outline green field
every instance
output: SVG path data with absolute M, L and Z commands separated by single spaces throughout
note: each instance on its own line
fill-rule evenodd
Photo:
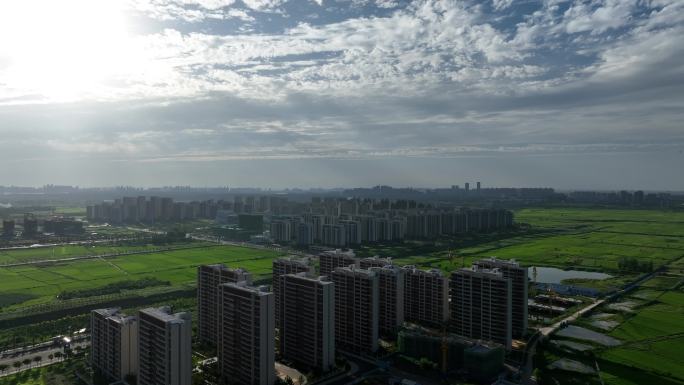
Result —
M 550 373 L 561 384 L 584 384 L 633 385 L 649 384 L 678 385 L 684 384 L 684 304 L 684 292 L 681 285 L 684 277 L 671 269 L 666 275 L 658 276 L 645 283 L 642 287 L 617 301 L 619 303 L 632 304 L 618 310 L 615 306 L 605 305 L 595 312 L 601 314 L 601 319 L 618 323 L 608 331 L 597 328 L 593 324 L 595 318 L 589 317 L 578 320 L 576 324 L 621 340 L 621 344 L 614 347 L 606 347 L 584 340 L 579 342 L 595 346 L 590 355 L 574 352 L 559 352 L 553 349 L 546 355 L 555 360 L 560 356 L 579 361 L 591 367 L 595 366 L 594 357 L 598 360 L 602 382 L 597 375 L 571 375 L 567 372 L 555 370 Z M 571 380 L 573 376 L 582 379 L 578 382 Z
M 56 301 L 56 296 L 60 291 L 98 288 L 114 282 L 152 277 L 178 285 L 193 283 L 196 278 L 196 267 L 201 264 L 216 263 L 222 262 L 232 267 L 245 267 L 256 277 L 268 275 L 271 270 L 271 262 L 278 254 L 272 251 L 229 246 L 212 246 L 203 248 L 124 256 L 104 259 L 93 259 L 46 265 L 35 265 L 6 268 L 0 268 L 0 298 L 19 298 L 20 302 L 4 307 L 3 312 L 18 307 L 45 303 Z
M 187 246 L 187 244 L 171 245 L 133 245 L 127 246 L 105 245 L 97 245 L 93 246 L 83 245 L 67 245 L 47 247 L 36 247 L 23 249 L 5 250 L 0 250 L 0 265 L 24 262 L 70 258 L 73 257 L 90 256 L 121 253 L 152 250 L 168 247 L 181 246 Z
M 439 268 L 449 271 L 485 256 L 496 256 L 502 258 L 513 258 L 527 266 L 547 266 L 605 271 L 616 274 L 620 257 L 634 257 L 643 261 L 653 261 L 655 267 L 677 260 L 684 255 L 684 212 L 645 210 L 623 210 L 563 208 L 517 210 L 516 222 L 529 224 L 532 230 L 528 234 L 516 235 L 467 247 L 453 247 L 456 257 L 452 262 L 447 259 L 447 250 L 422 252 L 419 246 L 413 254 L 406 245 L 391 246 L 385 249 L 371 249 L 366 253 L 392 256 L 398 250 L 397 262 Z
M 668 380 L 684 382 L 684 313 L 684 292 L 681 285 L 683 277 L 672 274 L 655 278 L 646 283 L 643 288 L 632 294 L 631 298 L 647 298 L 651 300 L 634 309 L 634 313 L 624 315 L 624 321 L 617 327 L 611 331 L 610 335 L 624 341 L 622 346 L 604 350 L 600 355 L 603 360 L 625 367 L 635 367 L 651 373 L 660 375 Z M 610 384 L 625 384 L 624 377 L 616 376 L 614 380 L 606 381 Z

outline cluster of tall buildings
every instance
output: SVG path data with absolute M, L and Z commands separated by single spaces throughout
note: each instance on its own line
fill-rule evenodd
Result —
M 192 349 L 192 335 L 191 318 L 188 313 L 172 314 L 169 307 L 141 309 L 135 316 L 125 315 L 118 309 L 104 309 L 94 310 L 91 314 L 91 365 L 101 374 L 113 380 L 129 381 L 136 377 L 138 385 L 191 385 L 192 365 L 191 353 Z
M 92 221 L 105 221 L 113 223 L 123 223 L 177 221 L 200 219 L 214 219 L 223 224 L 243 225 L 237 220 L 240 215 L 260 216 L 270 223 L 270 233 L 273 240 L 283 243 L 296 243 L 300 245 L 320 244 L 338 247 L 376 242 L 399 241 L 405 239 L 428 239 L 446 235 L 453 235 L 471 232 L 489 232 L 507 228 L 513 225 L 513 213 L 503 209 L 469 209 L 450 206 L 439 208 L 413 201 L 401 201 L 319 198 L 312 198 L 311 202 L 290 202 L 285 197 L 271 196 L 261 196 L 233 197 L 232 201 L 226 200 L 215 200 L 176 202 L 171 198 L 137 196 L 118 199 L 87 207 L 87 218 Z M 260 233 L 263 228 L 249 229 Z
M 676 203 L 677 198 L 668 193 L 646 193 L 640 190 L 631 192 L 623 190 L 618 192 L 578 191 L 574 191 L 567 194 L 567 201 L 575 203 L 584 203 L 642 207 L 671 207 Z
M 216 219 L 227 215 L 250 214 L 284 214 L 294 212 L 303 212 L 302 203 L 294 205 L 284 197 L 278 196 L 235 196 L 229 199 L 180 201 L 176 201 L 171 197 L 150 196 L 129 196 L 109 201 L 105 201 L 98 204 L 87 206 L 87 219 L 94 221 L 104 221 L 114 223 L 121 223 L 178 221 L 198 219 Z
M 275 216 L 270 219 L 270 236 L 276 243 L 292 243 L 304 246 L 319 244 L 335 247 L 347 247 L 367 243 L 401 241 L 405 239 L 429 239 L 445 236 L 476 232 L 489 232 L 513 227 L 513 212 L 502 209 L 439 209 L 381 210 L 359 214 L 341 213 L 341 209 L 337 214 L 316 214 L 310 213 L 294 216 Z
M 378 335 L 393 336 L 405 322 L 436 329 L 447 329 L 463 337 L 494 342 L 511 349 L 512 339 L 524 336 L 527 329 L 527 292 L 528 282 L 527 269 L 515 262 L 490 258 L 477 261 L 471 268 L 458 269 L 447 276 L 437 269 L 422 270 L 412 266 L 396 267 L 390 259 L 377 257 L 358 259 L 350 252 L 336 250 L 320 254 L 320 274 L 330 274 L 335 285 L 335 321 L 343 324 L 336 324 L 338 344 L 364 351 L 373 351 L 377 347 L 371 341 Z M 357 329 L 362 319 L 368 329 L 362 332 Z
M 24 238 L 32 238 L 38 236 L 40 232 L 47 234 L 52 234 L 60 236 L 77 235 L 84 233 L 83 222 L 70 217 L 56 216 L 39 220 L 35 215 L 27 213 L 20 223 L 22 227 L 21 236 Z M 7 238 L 14 238 L 17 225 L 16 220 L 2 220 L 2 237 Z
M 436 269 L 422 270 L 412 266 L 395 266 L 390 258 L 357 258 L 352 251 L 332 250 L 318 255 L 318 275 L 313 258 L 283 257 L 273 261 L 272 287 L 254 285 L 249 271 L 220 264 L 199 266 L 197 272 L 197 338 L 200 343 L 216 348 L 222 384 L 271 385 L 275 382 L 275 356 L 304 368 L 325 372 L 335 366 L 335 354 L 338 350 L 356 353 L 374 353 L 381 337 L 395 338 L 400 329 L 407 323 L 439 330 L 448 330 L 465 338 L 493 342 L 510 350 L 512 338 L 524 336 L 527 328 L 527 269 L 514 262 L 491 258 L 478 261 L 470 268 L 457 269 L 448 276 Z M 120 379 L 133 375 L 138 378 L 138 384 L 189 384 L 190 362 L 190 317 L 186 313 L 170 314 L 169 309 L 143 309 L 135 316 L 125 316 L 116 309 L 97 310 L 92 313 L 93 366 L 111 378 Z
M 176 202 L 171 198 L 154 196 L 148 198 L 144 196 L 126 197 L 109 202 L 86 206 L 87 220 L 115 223 L 124 223 L 178 221 L 193 219 L 214 219 L 221 208 L 227 206 L 227 202 L 210 200 L 206 201 Z

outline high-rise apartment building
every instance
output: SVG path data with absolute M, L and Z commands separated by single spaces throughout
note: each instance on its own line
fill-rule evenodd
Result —
M 449 313 L 448 299 L 449 300 L 448 278 L 443 275 L 439 269 L 421 270 L 413 266 L 404 266 L 403 268 L 406 272 L 404 290 L 404 317 L 406 322 L 412 322 L 429 327 L 438 328 L 442 327 L 448 319 Z
M 348 245 L 347 241 L 346 230 L 345 225 L 341 224 L 324 224 L 322 227 L 322 244 L 335 247 L 345 247 Z
M 90 328 L 91 332 L 91 351 L 90 360 L 92 367 L 113 381 L 125 380 L 129 376 L 137 376 L 138 366 L 138 326 L 136 317 L 123 315 L 119 309 L 99 309 L 91 312 Z
M 356 352 L 374 352 L 378 349 L 379 326 L 379 280 L 376 272 L 352 267 L 337 267 L 332 274 L 332 279 L 334 283 L 335 303 L 335 344 L 340 349 Z
M 314 238 L 313 225 L 309 223 L 299 223 L 297 226 L 297 234 L 296 232 L 297 244 L 299 246 L 305 246 L 305 247 L 310 245 L 314 243 Z
M 277 329 L 281 329 L 283 309 L 284 303 L 282 298 L 283 292 L 283 285 L 282 276 L 287 274 L 302 273 L 307 273 L 311 275 L 315 275 L 315 269 L 312 261 L 307 258 L 286 257 L 274 260 L 272 264 L 272 284 L 275 301 L 275 326 Z
M 293 239 L 292 223 L 288 220 L 273 220 L 270 225 L 270 234 L 273 241 L 280 243 L 288 243 Z
M 362 269 L 368 269 L 372 267 L 383 267 L 388 265 L 392 265 L 392 259 L 389 257 L 372 256 L 374 257 L 370 257 L 364 258 L 359 260 L 359 267 Z
M 139 366 L 138 377 L 137 381 L 138 385 L 191 385 L 192 359 L 191 355 L 192 343 L 191 315 L 187 313 L 181 313 L 171 314 L 170 308 L 166 307 L 159 308 L 147 308 L 138 312 L 139 331 L 138 348 Z
M 198 267 L 197 278 L 197 299 L 198 321 L 198 338 L 201 342 L 212 346 L 216 345 L 218 335 L 219 303 L 220 295 L 218 285 L 225 283 L 233 283 L 244 281 L 251 283 L 251 274 L 245 270 L 240 268 L 229 268 L 222 264 L 214 264 L 212 265 L 203 265 Z
M 528 317 L 528 268 L 519 265 L 515 260 L 502 260 L 495 258 L 488 258 L 474 262 L 476 266 L 486 269 L 497 269 L 502 273 L 503 277 L 511 280 L 512 288 L 512 334 L 513 338 L 521 338 L 527 333 Z
M 379 294 L 379 334 L 386 336 L 394 336 L 403 324 L 404 320 L 404 288 L 405 270 L 390 264 L 379 267 L 370 267 L 369 269 L 378 275 Z
M 275 354 L 274 350 L 275 336 L 275 325 L 274 314 L 275 306 L 273 293 L 267 291 L 265 287 L 252 287 L 244 281 L 220 285 L 221 301 L 220 314 L 220 334 L 218 348 L 218 357 L 222 382 L 227 384 L 246 385 L 273 385 L 275 378 Z
M 353 251 L 343 251 L 338 249 L 324 252 L 319 255 L 320 269 L 320 276 L 330 276 L 335 269 L 339 267 L 347 267 L 351 265 L 358 265 L 358 260 Z
M 283 357 L 311 368 L 318 368 L 325 373 L 335 365 L 334 290 L 334 284 L 326 277 L 313 278 L 304 273 L 288 274 L 282 276 L 282 288 L 283 314 L 280 331 L 280 350 Z
M 497 269 L 485 269 L 474 266 L 470 268 L 464 268 L 454 271 L 451 276 L 450 289 L 450 310 L 451 314 L 450 327 L 453 332 L 462 336 L 470 338 L 492 341 L 502 345 L 507 349 L 511 349 L 512 329 L 511 315 L 512 307 L 512 287 L 511 280 L 504 277 L 501 271 Z

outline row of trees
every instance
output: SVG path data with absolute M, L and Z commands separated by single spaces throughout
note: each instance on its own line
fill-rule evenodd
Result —
M 652 260 L 641 260 L 635 257 L 621 257 L 618 261 L 618 266 L 619 270 L 623 271 L 634 272 L 643 272 L 645 273 L 653 271 L 654 265 Z
M 57 299 L 64 300 L 76 298 L 82 298 L 113 294 L 118 294 L 125 290 L 135 290 L 155 286 L 171 286 L 171 281 L 163 281 L 153 277 L 146 277 L 139 280 L 129 280 L 116 282 L 97 288 L 93 288 L 78 290 L 63 291 L 58 294 Z
M 26 358 L 22 360 L 18 360 L 13 362 L 12 366 L 17 372 L 20 368 L 28 366 L 30 368 L 35 365 L 37 366 L 41 364 L 42 360 L 42 356 L 36 356 L 32 359 Z M 51 362 L 55 359 L 59 359 L 64 356 L 62 352 L 56 352 L 53 354 L 49 354 L 48 358 Z M 5 373 L 11 367 L 7 364 L 0 364 L 0 373 Z

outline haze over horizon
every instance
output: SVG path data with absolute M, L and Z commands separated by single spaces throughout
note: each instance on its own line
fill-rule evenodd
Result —
M 684 191 L 684 43 L 684 2 L 680 0 L 487 0 L 480 1 L 322 0 L 64 0 L 24 0 L 0 2 L 0 185 L 68 184 L 85 186 L 166 185 L 284 187 L 397 186 L 442 187 L 481 180 L 485 186 L 546 186 L 561 189 L 631 189 Z

